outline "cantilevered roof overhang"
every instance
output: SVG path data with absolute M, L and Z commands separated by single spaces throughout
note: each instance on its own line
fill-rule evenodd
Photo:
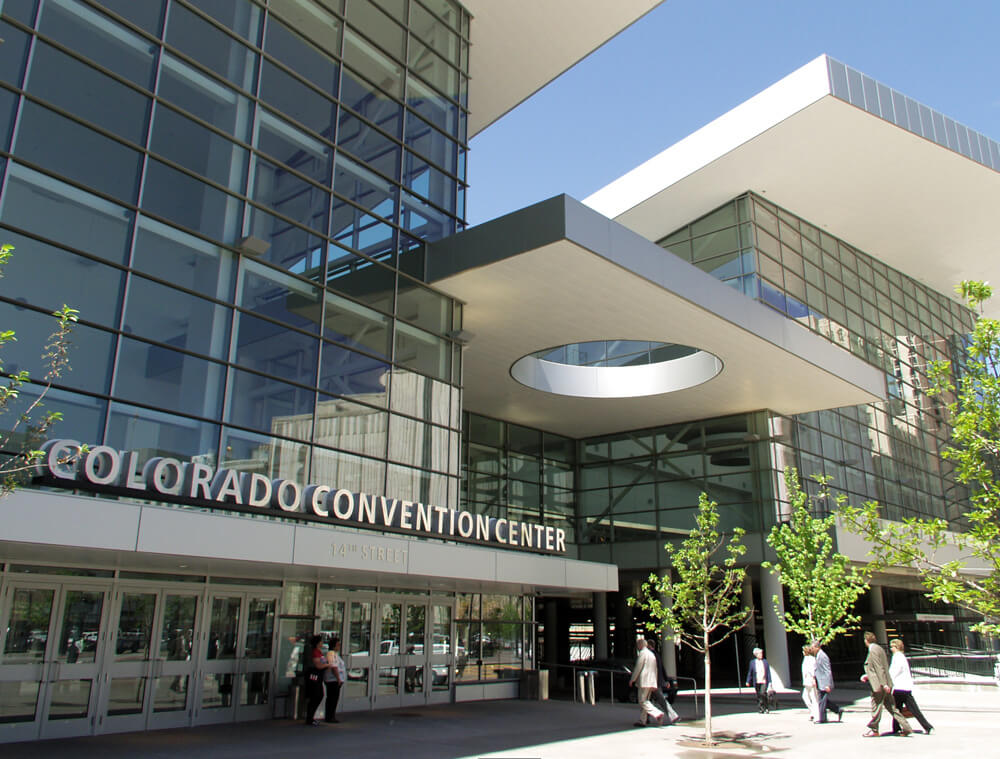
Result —
M 965 278 L 1000 282 L 1000 254 L 996 240 L 996 220 L 1000 199 L 1000 144 L 825 56 L 821 56 L 589 197 L 583 202 L 651 240 L 659 239 L 749 189 L 946 295 L 954 296 L 954 285 Z M 1000 299 L 994 299 L 989 315 L 1000 316 Z
M 438 288 L 466 302 L 463 328 L 472 335 L 463 356 L 465 409 L 575 438 L 767 408 L 785 414 L 872 402 L 885 397 L 885 378 L 878 370 L 784 316 L 743 295 L 635 233 L 566 196 L 557 196 L 428 246 L 427 279 Z M 637 398 L 583 398 L 551 394 L 523 386 L 511 377 L 511 366 L 523 356 L 553 346 L 602 339 L 646 340 L 695 346 L 720 358 L 724 368 L 715 378 L 689 389 Z
M 474 136 L 662 2 L 662 0 L 605 0 L 461 0 L 473 16 L 470 33 L 469 135 Z

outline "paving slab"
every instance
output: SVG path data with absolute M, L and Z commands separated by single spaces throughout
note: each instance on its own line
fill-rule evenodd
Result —
M 286 719 L 2 745 L 0 753 L 5 759 L 35 758 L 58 759 L 142 757 L 152 759 L 252 759 L 256 757 L 312 758 L 336 754 L 358 759 L 607 759 L 611 757 L 703 759 L 763 756 L 776 753 L 786 757 L 872 759 L 889 757 L 982 758 L 999 755 L 996 726 L 1000 711 L 1000 688 L 949 688 L 917 691 L 920 706 L 935 728 L 931 735 L 915 734 L 911 737 L 861 738 L 868 720 L 868 698 L 863 690 L 840 690 L 836 694 L 847 709 L 844 722 L 813 726 L 796 692 L 781 693 L 781 707 L 771 714 L 759 715 L 748 689 L 723 691 L 713 695 L 713 730 L 731 741 L 710 751 L 697 746 L 705 731 L 690 695 L 680 697 L 676 706 L 684 720 L 670 727 L 633 728 L 638 713 L 636 705 L 600 703 L 594 706 L 564 701 L 491 701 L 342 714 L 340 723 L 310 728 Z M 882 731 L 890 731 L 889 719 L 883 719 Z

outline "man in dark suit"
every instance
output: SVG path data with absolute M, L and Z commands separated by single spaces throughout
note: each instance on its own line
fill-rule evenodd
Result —
M 818 716 L 817 724 L 827 723 L 827 710 L 834 712 L 838 717 L 838 721 L 842 721 L 843 710 L 829 698 L 834 686 L 830 659 L 817 639 L 811 643 L 813 652 L 816 659 L 815 675 L 817 684 L 818 696 Z
M 897 707 L 892 694 L 893 685 L 888 669 L 888 660 L 883 648 L 877 644 L 875 635 L 871 632 L 864 632 L 864 639 L 868 652 L 864 666 L 865 673 L 861 678 L 862 682 L 867 682 L 872 689 L 871 702 L 872 717 L 868 724 L 868 730 L 862 737 L 879 737 L 880 733 L 879 729 L 883 708 L 887 708 L 899 725 L 901 733 L 905 738 L 912 734 L 912 729 Z

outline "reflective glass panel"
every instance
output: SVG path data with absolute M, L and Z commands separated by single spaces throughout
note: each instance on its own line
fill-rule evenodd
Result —
M 252 107 L 250 101 L 231 88 L 168 53 L 163 54 L 157 92 L 159 96 L 241 141 L 249 142 L 252 119 Z
M 247 91 L 254 90 L 257 54 L 179 4 L 172 4 L 165 37 L 166 41 L 218 75 Z M 253 14 L 257 13 L 257 6 L 247 5 L 245 9 L 251 9 Z
M 6 243 L 14 246 L 16 252 L 3 269 L 3 288 L 6 293 L 17 292 L 20 299 L 51 312 L 70 302 L 89 321 L 113 327 L 117 325 L 124 276 L 121 270 L 8 230 L 1 230 L 0 236 Z M 88 287 L 79 287 L 84 280 Z
M 426 618 L 426 605 L 410 605 L 406 606 L 406 642 L 404 653 L 410 655 L 417 655 L 425 653 L 424 647 Z
M 385 464 L 383 460 L 364 457 L 314 446 L 310 480 L 320 483 L 327 482 L 335 483 L 340 487 L 350 489 L 354 492 L 379 493 L 385 485 Z
M 313 441 L 327 447 L 336 448 L 375 457 L 383 457 L 385 453 L 387 424 L 387 414 L 374 408 L 340 399 L 331 399 L 321 396 L 317 405 L 316 426 L 313 435 Z
M 146 682 L 145 677 L 112 677 L 109 682 L 108 689 L 107 714 L 111 716 L 120 715 L 137 714 L 142 713 Z
M 140 153 L 33 102 L 25 101 L 22 107 L 21 117 L 14 143 L 14 151 L 17 156 L 68 179 L 97 190 L 127 203 L 134 203 L 137 195 Z
M 145 217 L 140 217 L 132 265 L 137 269 L 181 287 L 224 301 L 231 301 L 235 282 L 236 260 L 233 254 L 219 247 L 169 226 Z
M 182 461 L 190 460 L 195 456 L 213 458 L 217 455 L 219 429 L 217 425 L 199 421 L 151 409 L 146 409 L 114 402 L 111 406 L 107 438 L 105 442 L 125 450 L 139 450 L 143 462 L 155 455 L 176 458 Z M 84 437 L 76 439 L 91 439 Z
M 258 659 L 270 658 L 271 654 L 276 604 L 276 600 L 269 598 L 250 598 L 248 606 L 245 657 Z M 263 687 L 266 691 L 266 680 Z
M 3 654 L 3 664 L 24 664 L 41 662 L 45 658 L 54 591 L 50 589 L 14 588 Z M 0 698 L 0 704 L 5 703 L 5 699 Z
M 230 140 L 165 106 L 157 105 L 150 142 L 150 150 L 161 156 L 237 193 L 245 193 L 249 151 Z
M 128 252 L 128 239 L 133 213 L 119 206 L 35 171 L 13 164 L 9 168 L 7 185 L 4 192 L 0 217 L 6 223 L 38 234 L 54 241 L 116 263 L 124 263 Z M 55 217 L 62 222 L 56 226 L 50 222 Z
M 59 680 L 50 684 L 48 720 L 76 719 L 87 718 L 93 681 L 89 679 L 79 679 L 77 680 Z
M 236 333 L 233 345 L 233 361 L 249 369 L 277 376 L 290 381 L 311 386 L 315 384 L 319 347 L 319 340 L 275 323 L 238 312 L 236 324 Z
M 40 40 L 34 48 L 30 73 L 26 88 L 28 92 L 82 119 L 110 131 L 127 140 L 141 145 L 145 139 L 150 99 L 145 96 Z
M 397 666 L 379 666 L 377 669 L 378 673 L 377 688 L 377 694 L 381 696 L 390 696 L 399 694 L 399 672 L 400 668 Z
M 62 628 L 57 651 L 57 660 L 66 664 L 91 663 L 96 660 L 97 647 L 100 640 L 101 620 L 104 598 L 103 592 L 70 590 L 66 592 L 63 608 Z M 87 683 L 88 694 L 90 681 L 80 681 Z M 84 701 L 84 715 L 86 712 L 86 701 Z
M 389 383 L 390 368 L 387 363 L 355 352 L 331 343 L 323 342 L 319 379 L 319 388 L 325 392 L 384 406 Z
M 181 349 L 204 354 L 219 359 L 226 359 L 229 346 L 229 333 L 232 316 L 231 309 L 133 274 L 130 281 L 125 313 L 124 331 Z
M 156 593 L 132 593 L 126 592 L 121 595 L 121 604 L 115 641 L 115 655 L 117 661 L 146 660 L 150 658 L 150 646 L 152 634 L 152 625 L 156 604 Z
M 38 696 L 41 683 L 36 680 L 19 681 L 15 680 L 2 680 L 0 684 L 0 723 L 30 722 L 34 720 L 38 703 Z
M 391 320 L 385 315 L 328 292 L 326 296 L 326 306 L 323 325 L 323 336 L 329 339 L 352 348 L 356 348 L 383 358 L 389 358 L 389 340 Z
M 216 597 L 212 599 L 210 625 L 206 656 L 208 660 L 236 658 L 237 637 L 242 599 L 238 597 Z
M 321 320 L 320 289 L 314 285 L 252 261 L 244 261 L 239 304 L 245 310 L 312 332 L 319 332 Z
M 269 700 L 270 676 L 271 672 L 266 672 L 257 671 L 247 673 L 243 679 L 241 684 L 240 705 L 246 706 L 267 704 Z
M 370 640 L 372 601 L 352 601 L 350 605 L 349 638 L 345 653 L 352 654 L 370 655 Z
M 229 708 L 232 704 L 232 697 L 236 676 L 230 673 L 210 673 L 205 675 L 202 687 L 202 709 Z
M 150 157 L 147 163 L 142 202 L 142 208 L 171 222 L 217 241 L 233 243 L 238 235 L 243 203 L 236 198 L 191 176 Z
M 179 675 L 175 676 L 154 678 L 154 697 L 153 712 L 160 712 L 181 711 L 186 709 L 188 685 L 191 678 L 187 675 Z
M 219 418 L 225 369 L 222 365 L 163 347 L 122 337 L 120 343 L 114 393 L 118 398 L 148 404 L 154 399 L 158 408 L 185 413 L 194 413 L 210 419 Z
M 398 603 L 386 603 L 382 605 L 379 650 L 379 655 L 398 655 L 400 651 L 400 637 L 402 605 Z
M 39 30 L 81 55 L 149 90 L 152 82 L 155 46 L 131 30 L 88 6 L 72 0 L 48 0 L 44 3 L 38 26 Z
M 248 372 L 231 369 L 226 418 L 230 423 L 270 433 L 279 429 L 286 431 L 302 429 L 311 422 L 315 401 L 315 391 L 291 385 Z
M 309 449 L 306 444 L 253 433 L 225 428 L 223 434 L 221 467 L 242 471 L 266 474 L 270 479 L 283 478 L 302 483 L 308 478 Z M 311 427 L 311 417 L 302 420 L 290 419 L 276 426 L 276 432 L 307 438 Z

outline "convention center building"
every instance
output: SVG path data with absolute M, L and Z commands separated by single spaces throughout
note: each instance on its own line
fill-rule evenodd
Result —
M 654 0 L 466 0 L 4 0 L 0 20 L 0 242 L 15 246 L 0 283 L 0 326 L 18 337 L 2 346 L 3 373 L 31 375 L 0 417 L 6 456 L 30 446 L 44 451 L 37 468 L 0 499 L 0 742 L 287 716 L 307 638 L 338 636 L 348 671 L 341 708 L 361 710 L 517 696 L 539 668 L 629 657 L 641 618 L 624 600 L 666 562 L 663 544 L 686 535 L 701 491 L 719 503 L 724 525 L 748 530 L 746 599 L 760 611 L 739 646 L 764 641 L 774 670 L 789 680 L 788 639 L 768 601 L 779 585 L 761 566 L 764 535 L 784 511 L 783 467 L 824 474 L 853 501 L 877 498 L 893 519 L 915 514 L 959 518 L 966 504 L 940 454 L 949 432 L 939 399 L 927 397 L 927 363 L 960 352 L 975 316 L 953 298 L 955 281 L 989 276 L 992 212 L 1000 198 L 1000 144 L 824 55 L 582 202 L 561 195 L 467 230 L 465 210 L 468 140 L 659 3 Z M 904 573 L 883 577 L 863 604 L 866 622 L 916 641 L 978 646 L 959 611 L 931 607 Z M 43 406 L 64 415 L 41 439 L 17 421 L 44 390 L 43 347 L 63 303 L 79 309 L 68 370 L 53 380 Z M 696 665 L 663 645 L 667 667 L 696 676 Z M 865 547 L 844 533 L 840 548 L 861 561 Z

